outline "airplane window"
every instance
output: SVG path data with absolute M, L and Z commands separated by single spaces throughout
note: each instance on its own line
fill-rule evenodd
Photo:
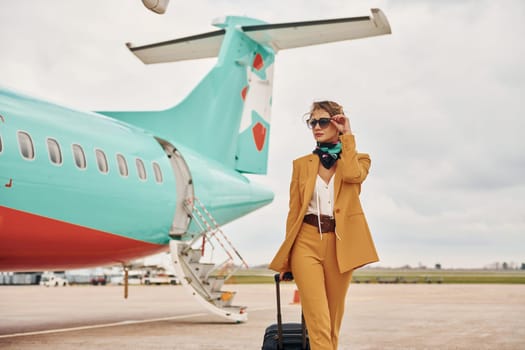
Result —
M 48 151 L 51 162 L 58 165 L 62 164 L 62 157 L 60 147 L 57 141 L 53 139 L 49 138 L 47 140 Z
M 84 152 L 81 146 L 77 144 L 73 144 L 72 146 L 75 163 L 76 164 L 78 168 L 82 169 L 86 168 L 87 164 L 86 165 L 86 160 Z
M 29 159 L 33 159 L 35 158 L 35 154 L 32 140 L 29 134 L 25 132 L 19 131 L 18 134 L 18 140 L 21 153 L 24 158 Z
M 158 163 L 156 162 L 152 162 L 153 170 L 154 170 L 155 178 L 157 183 L 162 183 L 163 181 L 163 179 L 161 169 Z
M 146 172 L 144 164 L 142 160 L 138 158 L 136 160 L 136 165 L 138 173 L 139 178 L 142 180 L 146 180 Z
M 107 159 L 105 154 L 102 150 L 98 149 L 95 150 L 97 160 L 97 164 L 100 171 L 100 172 L 104 173 L 108 173 L 109 170 L 108 165 Z
M 120 154 L 117 154 L 116 156 L 120 174 L 122 175 L 120 176 L 128 176 L 128 168 L 126 160 L 124 156 Z

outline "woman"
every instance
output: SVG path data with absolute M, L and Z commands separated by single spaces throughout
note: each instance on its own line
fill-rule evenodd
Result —
M 337 350 L 339 331 L 345 307 L 346 292 L 350 283 L 353 270 L 372 262 L 379 261 L 359 199 L 361 184 L 366 178 L 370 167 L 369 155 L 356 152 L 355 140 L 350 127 L 349 119 L 344 115 L 342 106 L 332 101 L 313 102 L 307 123 L 311 129 L 317 146 L 312 154 L 296 159 L 293 163 L 293 173 L 290 188 L 289 213 L 287 218 L 285 239 L 269 267 L 281 273 L 281 280 L 285 272 L 292 272 L 299 292 L 312 350 Z

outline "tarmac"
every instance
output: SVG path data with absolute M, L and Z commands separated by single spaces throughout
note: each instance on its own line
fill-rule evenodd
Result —
M 246 285 L 226 285 L 224 289 L 237 291 L 234 304 L 248 306 L 249 321 L 238 324 L 230 323 L 208 313 L 192 299 L 181 286 L 129 286 L 129 298 L 125 300 L 123 286 L 76 286 L 49 288 L 37 286 L 0 286 L 0 349 L 160 349 L 217 349 L 261 349 L 265 327 L 275 322 L 276 316 L 274 284 Z M 512 350 L 525 349 L 525 285 L 400 284 L 352 284 L 347 299 L 346 312 L 341 331 L 339 349 L 361 350 L 366 349 L 485 349 Z M 295 286 L 292 282 L 281 285 L 284 322 L 300 322 L 300 304 L 294 303 Z

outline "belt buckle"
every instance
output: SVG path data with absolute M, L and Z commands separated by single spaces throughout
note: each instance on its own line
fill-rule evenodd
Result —
M 333 227 L 332 223 L 333 217 L 324 217 L 321 221 L 321 227 L 323 232 L 330 232 L 333 230 L 332 225 Z

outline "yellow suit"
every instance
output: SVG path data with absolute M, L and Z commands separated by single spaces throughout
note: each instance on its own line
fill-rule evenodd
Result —
M 360 201 L 359 196 L 361 189 L 361 184 L 367 177 L 370 165 L 370 157 L 366 154 L 356 152 L 354 135 L 344 135 L 340 137 L 342 144 L 342 151 L 337 164 L 334 181 L 334 212 L 337 236 L 341 239 L 336 239 L 336 249 L 337 261 L 340 273 L 346 272 L 379 260 Z M 297 159 L 293 163 L 293 172 L 290 189 L 289 211 L 286 226 L 286 238 L 269 266 L 273 270 L 281 272 L 290 271 L 290 253 L 302 225 L 308 206 L 313 194 L 320 161 L 318 155 L 311 154 Z

